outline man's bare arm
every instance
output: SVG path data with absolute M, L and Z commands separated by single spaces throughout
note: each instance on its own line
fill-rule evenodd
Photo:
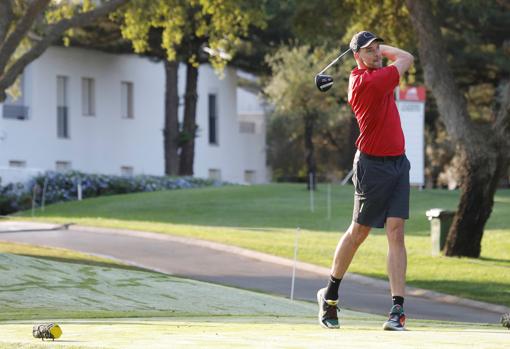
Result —
M 382 55 L 392 61 L 392 65 L 396 66 L 400 76 L 402 76 L 410 67 L 413 63 L 414 59 L 413 55 L 401 49 L 386 45 L 380 45 L 380 51 Z

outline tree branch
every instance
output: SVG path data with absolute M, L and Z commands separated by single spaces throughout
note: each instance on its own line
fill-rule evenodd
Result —
M 14 18 L 14 14 L 12 10 L 12 4 L 11 0 L 0 0 L 0 43 L 4 41 L 9 31 L 10 26 Z
M 106 15 L 129 1 L 130 0 L 112 0 L 90 11 L 78 14 L 69 19 L 64 19 L 56 23 L 51 25 L 46 29 L 44 37 L 33 46 L 29 51 L 24 54 L 2 75 L 0 75 L 0 103 L 5 97 L 5 89 L 12 85 L 19 74 L 23 71 L 26 66 L 36 59 L 56 40 L 61 37 L 64 32 L 69 29 L 75 27 L 82 27 L 99 18 Z
M 44 11 L 49 4 L 51 0 L 34 0 L 29 6 L 29 8 L 17 24 L 14 30 L 10 33 L 5 41 L 0 46 L 0 72 L 3 72 L 10 58 L 15 51 L 21 41 L 27 34 L 38 15 L 44 12 Z

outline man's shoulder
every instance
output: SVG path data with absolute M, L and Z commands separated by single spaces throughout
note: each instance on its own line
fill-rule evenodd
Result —
M 351 87 L 356 87 L 358 88 L 365 87 L 368 89 L 373 89 L 385 91 L 389 91 L 393 89 L 397 86 L 400 79 L 400 76 L 396 67 L 391 65 L 376 69 L 354 69 L 351 73 L 350 79 L 351 81 Z

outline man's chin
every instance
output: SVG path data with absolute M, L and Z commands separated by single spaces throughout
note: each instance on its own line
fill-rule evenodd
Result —
M 382 61 L 381 63 L 377 62 L 378 63 L 374 63 L 370 65 L 368 65 L 366 66 L 370 69 L 377 69 L 382 68 Z

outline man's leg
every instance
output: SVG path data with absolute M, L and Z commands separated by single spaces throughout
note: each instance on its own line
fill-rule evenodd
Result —
M 403 308 L 403 304 L 405 293 L 405 279 L 407 264 L 407 257 L 404 238 L 404 218 L 388 217 L 386 223 L 386 227 L 388 242 L 388 248 L 387 267 L 393 301 L 394 304 L 390 312 L 389 320 L 384 323 L 383 328 L 386 330 L 404 330 L 405 322 L 405 317 Z
M 350 226 L 337 245 L 331 270 L 331 275 L 340 280 L 346 272 L 357 250 L 367 237 L 371 229 L 371 227 L 352 222 Z
M 339 328 L 337 312 L 338 300 L 338 290 L 340 282 L 351 262 L 356 251 L 369 234 L 371 227 L 365 226 L 352 222 L 350 226 L 339 242 L 335 252 L 331 273 L 331 277 L 326 288 L 320 289 L 317 294 L 317 298 L 319 305 L 319 321 L 322 326 L 326 328 Z
M 404 218 L 387 217 L 386 226 L 388 242 L 388 249 L 387 266 L 392 296 L 398 296 L 405 297 L 405 279 L 407 264 L 407 257 L 404 236 Z

